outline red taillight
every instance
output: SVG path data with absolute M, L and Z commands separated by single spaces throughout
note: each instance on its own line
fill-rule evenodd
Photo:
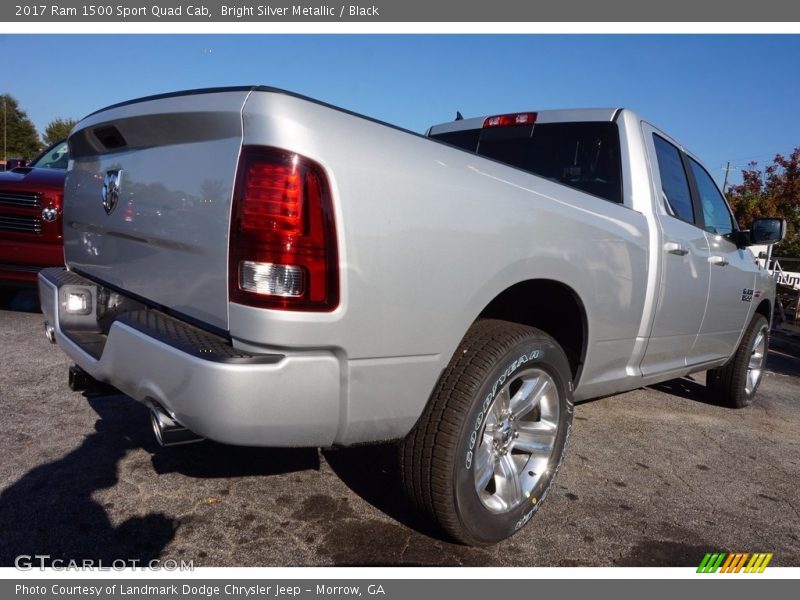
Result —
M 288 233 L 302 233 L 302 206 L 304 191 L 303 178 L 297 164 L 284 165 L 255 162 L 248 165 L 245 180 L 242 208 L 242 226 L 244 230 L 253 232 L 266 231 L 282 231 Z
M 484 120 L 483 127 L 484 128 L 500 127 L 522 125 L 531 125 L 535 123 L 537 117 L 537 113 L 517 113 L 502 115 L 488 117 Z
M 338 305 L 338 264 L 335 227 L 330 190 L 324 171 L 317 163 L 293 153 L 273 148 L 247 146 L 242 149 L 232 210 L 229 269 L 229 292 L 231 301 L 253 306 L 290 310 L 331 311 Z

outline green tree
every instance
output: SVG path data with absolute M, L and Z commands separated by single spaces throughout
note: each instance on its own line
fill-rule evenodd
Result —
M 46 127 L 42 138 L 44 142 L 48 146 L 67 137 L 77 122 L 77 120 L 70 118 L 64 119 L 59 117 L 50 122 Z
M 773 252 L 777 256 L 800 258 L 800 146 L 787 157 L 780 154 L 776 155 L 772 163 L 763 169 L 759 169 L 757 163 L 751 163 L 742 172 L 743 182 L 738 185 L 731 186 L 726 195 L 736 215 L 740 227 L 747 228 L 755 217 L 781 217 L 787 219 L 787 238 L 775 247 Z
M 32 158 L 42 147 L 35 127 L 24 111 L 20 109 L 17 100 L 8 94 L 1 94 L 0 100 L 0 134 L 3 147 L 0 152 L 4 152 L 3 159 L 18 157 L 28 159 Z

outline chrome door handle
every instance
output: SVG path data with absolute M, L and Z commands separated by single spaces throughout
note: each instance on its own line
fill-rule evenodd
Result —
M 683 256 L 687 255 L 689 252 L 688 248 L 685 247 L 678 243 L 674 242 L 667 242 L 664 246 L 665 250 L 669 253 L 674 255 Z
M 708 259 L 711 264 L 723 267 L 729 264 L 728 260 L 722 256 L 712 256 Z

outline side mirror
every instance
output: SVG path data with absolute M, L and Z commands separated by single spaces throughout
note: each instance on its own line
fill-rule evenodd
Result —
M 779 218 L 758 218 L 753 221 L 749 234 L 751 245 L 767 245 L 779 242 L 785 238 L 786 232 L 786 220 Z

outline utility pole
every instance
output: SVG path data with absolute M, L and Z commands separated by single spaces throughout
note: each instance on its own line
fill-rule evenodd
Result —
M 728 161 L 725 168 L 725 174 L 724 181 L 722 189 L 723 195 L 726 193 L 727 184 L 728 180 L 728 176 L 731 169 L 731 165 L 730 161 Z
M 3 114 L 4 118 L 3 137 L 3 154 L 4 168 L 7 163 L 7 99 L 5 95 L 3 95 Z

